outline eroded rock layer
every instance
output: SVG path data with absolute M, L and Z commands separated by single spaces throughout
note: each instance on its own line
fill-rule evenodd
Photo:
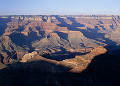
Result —
M 51 56 L 49 57 L 56 60 L 64 60 L 70 56 L 72 56 L 69 58 L 74 58 L 76 54 L 77 55 L 81 55 L 89 52 L 93 49 L 101 45 L 102 46 L 106 46 L 109 52 L 114 54 L 118 56 L 116 52 L 119 51 L 120 37 L 120 16 L 106 15 L 80 15 L 76 16 L 70 15 L 69 16 L 65 15 L 52 15 L 48 16 L 44 15 L 40 16 L 32 16 L 29 15 L 25 16 L 1 16 L 0 19 L 0 63 L 7 63 L 16 59 L 21 60 L 25 54 L 28 53 L 35 51 L 39 53 L 41 55 L 46 57 L 46 54 Z M 111 51 L 114 49 L 118 50 L 115 52 Z M 55 58 L 53 57 L 58 57 L 59 55 L 59 58 Z M 65 57 L 63 58 L 61 59 L 61 57 Z

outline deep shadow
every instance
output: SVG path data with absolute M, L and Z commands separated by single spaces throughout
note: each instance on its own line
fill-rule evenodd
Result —
M 42 19 L 44 22 L 48 22 L 46 21 L 48 20 L 43 18 L 46 16 L 42 15 Z
M 67 76 L 66 73 L 72 68 L 61 66 L 63 65 L 58 65 L 50 62 L 44 61 L 32 61 L 34 62 L 20 63 L 21 62 L 10 64 L 11 65 L 7 65 L 7 67 L 1 70 L 0 71 L 0 86 L 56 86 L 56 84 L 60 84 L 59 83 L 64 86 L 65 84 L 65 82 L 67 82 L 66 85 L 69 82 L 63 78 L 63 76 Z M 58 83 L 56 83 L 56 79 L 57 79 Z
M 35 42 L 37 40 L 41 40 L 41 38 L 45 37 L 43 35 L 41 36 L 37 36 L 37 33 L 32 31 L 29 33 L 28 32 L 28 36 L 23 35 L 25 34 L 15 32 L 9 35 L 9 36 L 11 39 L 13 43 L 16 43 L 14 44 L 23 48 L 25 48 L 25 46 L 28 46 L 30 50 L 29 52 L 35 51 L 34 50 L 34 48 L 32 46 L 32 42 Z
M 9 36 L 11 39 L 13 43 L 16 43 L 14 44 L 22 47 L 25 45 L 26 45 L 30 46 L 29 42 L 25 35 L 21 33 L 17 33 L 15 32 L 9 35 L 11 36 Z
M 0 61 L 3 65 L 4 64 L 3 59 L 4 61 L 4 56 L 3 58 L 2 54 L 0 54 Z
M 27 39 L 31 42 L 33 42 L 37 40 L 39 40 L 44 36 L 38 36 L 37 33 L 32 31 L 32 32 L 29 33 Z
M 66 49 L 62 47 L 60 47 L 61 51 L 49 54 L 50 53 L 46 53 L 42 55 L 43 57 L 49 59 L 58 61 L 62 61 L 66 59 L 76 58 L 74 57 L 77 55 L 83 55 L 88 53 L 90 52 L 84 53 L 76 52 L 72 52 L 66 51 Z
M 112 25 L 108 25 L 113 29 L 114 29 L 113 23 Z
M 8 18 L 0 18 L 0 36 L 2 36 L 5 32 L 6 27 L 7 29 L 7 23 L 11 21 L 11 16 L 8 16 Z
M 34 51 L 34 48 L 32 46 L 32 42 L 39 41 L 43 38 L 46 36 L 44 35 L 45 33 L 45 31 L 42 31 L 40 27 L 36 27 L 36 31 L 37 29 L 39 31 L 39 35 L 38 36 L 37 32 L 32 31 L 32 28 L 31 27 L 29 28 L 30 32 L 28 32 L 28 36 L 26 36 L 22 33 L 20 33 L 24 30 L 24 26 L 18 26 L 18 29 L 14 29 L 17 30 L 15 32 L 10 34 L 9 36 L 11 39 L 14 44 L 15 42 L 15 45 L 19 46 L 25 49 L 27 46 L 30 50 L 28 51 L 30 52 Z
M 61 64 L 53 63 L 55 62 L 39 61 L 35 61 L 24 63 L 20 63 L 20 62 L 7 65 L 7 67 L 0 70 L 0 86 L 37 86 L 119 86 L 120 68 L 120 59 L 119 59 L 114 56 L 110 55 L 107 53 L 100 55 L 94 57 L 91 62 L 85 70 L 81 73 L 76 73 L 68 72 L 73 68 L 69 67 L 66 67 Z
M 21 32 L 24 30 L 24 26 L 19 26 L 18 24 L 18 29 L 15 29 L 16 31 Z
M 76 22 L 75 18 L 69 17 L 68 18 L 67 16 L 68 20 L 69 18 L 72 23 L 71 27 L 72 26 L 77 28 L 78 27 L 85 27 L 85 25 L 83 24 L 79 24 L 81 23 Z
M 57 16 L 55 16 L 58 21 L 62 23 L 58 24 L 57 25 L 61 27 L 66 27 L 70 30 L 74 31 L 78 31 L 80 30 L 76 27 L 82 27 L 86 26 L 75 21 L 75 18 L 70 17 L 66 17 L 68 18 L 68 20 L 69 18 L 72 23 L 72 25 L 66 23 L 63 19 L 56 15 Z
M 106 83 L 106 85 L 99 85 L 102 86 L 115 86 L 119 85 L 120 71 L 120 59 L 112 55 L 110 55 L 107 51 L 107 53 L 99 55 L 94 57 L 91 62 L 86 69 L 86 70 L 81 73 L 81 74 L 86 75 L 87 75 L 88 79 L 92 79 L 93 83 L 95 82 L 93 81 L 99 81 L 97 82 L 101 81 L 101 83 Z
M 55 16 L 56 18 L 60 23 L 61 24 L 57 24 L 58 26 L 63 27 L 67 27 L 71 25 L 68 24 L 61 18 L 57 15 Z
M 59 37 L 68 41 L 68 40 L 67 37 L 68 39 L 68 34 L 67 33 L 63 33 L 61 32 L 55 31 L 58 35 Z
M 101 21 L 97 21 L 101 24 L 103 24 L 103 22 Z
M 1 51 L 4 52 L 8 55 L 7 59 L 11 59 L 9 58 L 14 59 L 16 60 L 17 58 L 16 50 L 15 52 L 14 50 L 10 52 L 10 51 L 4 49 L 4 50 Z M 2 62 L 4 59 L 4 57 L 2 57 Z
M 103 27 L 105 26 L 100 25 L 100 28 L 101 26 L 103 30 L 107 30 Z
M 40 35 L 44 37 L 45 37 L 45 31 L 42 31 L 40 27 L 39 26 L 35 28 L 39 31 L 39 33 Z
M 119 58 L 120 58 L 120 52 L 119 54 L 120 50 L 120 46 L 108 45 L 109 46 L 105 46 L 105 47 L 109 53 Z

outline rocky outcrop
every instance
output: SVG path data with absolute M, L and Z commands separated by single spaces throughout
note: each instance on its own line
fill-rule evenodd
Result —
M 72 59 L 68 59 L 61 61 L 62 65 L 63 63 L 64 65 L 72 68 L 73 69 L 69 71 L 71 72 L 74 72 L 79 73 L 86 69 L 91 62 L 93 58 L 94 60 L 95 56 L 97 56 L 103 54 L 104 54 L 108 51 L 102 46 L 98 46 L 98 47 L 94 49 L 89 53 L 84 55 L 76 56 L 74 56 L 76 57 Z
M 62 65 L 66 67 L 70 67 L 72 69 L 68 72 L 80 73 L 86 69 L 91 62 L 95 57 L 96 56 L 101 55 L 107 53 L 107 50 L 102 46 L 98 46 L 97 48 L 93 49 L 90 53 L 83 55 L 75 56 L 75 58 L 70 59 L 66 59 L 62 61 L 58 61 L 45 58 L 36 54 L 38 53 L 36 52 L 29 53 L 24 55 L 21 61 L 21 62 L 34 61 L 44 61 L 52 63 L 59 65 Z M 57 71 L 56 67 L 54 70 L 55 71 Z M 47 66 L 45 63 L 44 66 Z M 52 72 L 52 69 L 51 70 Z
M 38 53 L 35 51 L 34 51 L 31 53 L 25 54 L 22 59 L 21 62 L 27 62 L 29 60 L 34 58 Z

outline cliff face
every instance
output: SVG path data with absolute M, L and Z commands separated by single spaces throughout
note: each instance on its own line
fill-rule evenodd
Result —
M 45 58 L 37 54 L 37 52 L 35 52 L 29 53 L 24 55 L 21 61 L 21 62 L 25 62 L 38 61 L 44 61 L 48 62 L 53 63 L 59 66 L 60 65 L 64 66 L 65 67 L 71 68 L 72 69 L 68 71 L 71 72 L 76 73 L 80 73 L 85 70 L 95 57 L 96 56 L 101 55 L 107 53 L 107 50 L 102 46 L 98 46 L 97 48 L 93 49 L 90 53 L 83 55 L 79 55 L 75 56 L 75 58 L 70 59 L 66 59 L 62 61 L 58 61 Z M 46 64 L 41 64 L 46 67 L 49 66 L 50 68 L 50 70 L 48 67 L 47 69 L 51 71 L 54 70 L 53 71 L 57 71 L 57 69 L 55 66 L 54 69 L 51 68 L 52 67 L 54 66 L 50 66 Z M 108 58 L 112 57 L 112 59 L 116 59 L 117 58 L 113 56 L 107 57 L 110 55 L 108 54 L 109 55 L 106 54 L 107 59 L 110 59 Z M 43 70 L 45 71 L 49 72 L 47 70 Z M 39 67 L 35 67 L 38 68 L 39 70 Z M 55 73 L 57 72 L 53 72 Z M 104 60 L 104 57 L 103 58 Z M 109 64 L 109 61 L 108 62 Z M 60 71 L 59 72 L 60 74 Z
M 22 59 L 25 54 L 31 52 L 36 51 L 40 54 L 49 54 L 52 56 L 59 53 L 60 54 L 67 54 L 71 55 L 72 54 L 74 58 L 74 52 L 76 54 L 75 55 L 84 54 L 89 52 L 93 49 L 100 45 L 105 46 L 111 51 L 114 47 L 118 49 L 120 43 L 119 38 L 120 32 L 119 34 L 120 21 L 119 16 L 111 16 L 107 15 L 103 16 L 99 15 L 100 16 L 95 15 L 89 16 L 60 16 L 54 15 L 56 16 L 50 15 L 52 16 L 17 16 L 1 17 L 0 20 L 0 31 L 1 29 L 0 38 L 0 47 L 1 63 L 6 63 L 10 61 L 11 58 L 12 60 L 19 59 L 17 60 Z M 55 57 L 50 57 L 53 58 Z

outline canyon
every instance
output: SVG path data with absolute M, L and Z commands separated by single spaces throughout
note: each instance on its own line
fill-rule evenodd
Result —
M 60 54 L 64 53 L 62 52 L 70 54 L 71 53 L 75 53 L 82 54 L 90 52 L 93 49 L 99 46 L 106 46 L 110 52 L 110 54 L 114 48 L 115 50 L 115 48 L 119 50 L 120 40 L 120 32 L 119 34 L 120 26 L 120 21 L 119 16 L 107 15 L 97 15 L 88 15 L 74 16 L 70 15 L 62 16 L 55 15 L 47 16 L 48 15 L 42 16 L 26 16 L 22 15 L 24 16 L 7 16 L 5 17 L 1 16 L 0 21 L 1 34 L 0 41 L 0 47 L 1 63 L 6 63 L 10 61 L 12 59 L 22 59 L 23 55 L 30 52 L 35 51 L 36 51 L 40 54 L 51 54 L 51 55 L 59 52 Z
M 22 86 L 25 78 L 27 81 L 23 84 L 25 85 L 33 85 L 37 84 L 47 86 L 74 86 L 79 85 L 79 81 L 83 86 L 113 86 L 118 84 L 120 62 L 120 52 L 119 54 L 120 48 L 120 15 L 13 15 L 9 16 L 0 16 L 0 77 L 0 85 L 12 86 L 17 85 L 20 80 Z M 2 82 L 6 82 L 5 78 L 6 76 L 9 82 L 7 84 Z M 16 81 L 14 83 L 9 79 L 11 78 Z M 40 83 L 39 80 L 42 80 L 42 77 L 44 81 Z M 31 81 L 33 77 L 35 81 Z M 113 74 L 115 76 L 110 76 Z M 16 78 L 20 78 L 16 80 Z

